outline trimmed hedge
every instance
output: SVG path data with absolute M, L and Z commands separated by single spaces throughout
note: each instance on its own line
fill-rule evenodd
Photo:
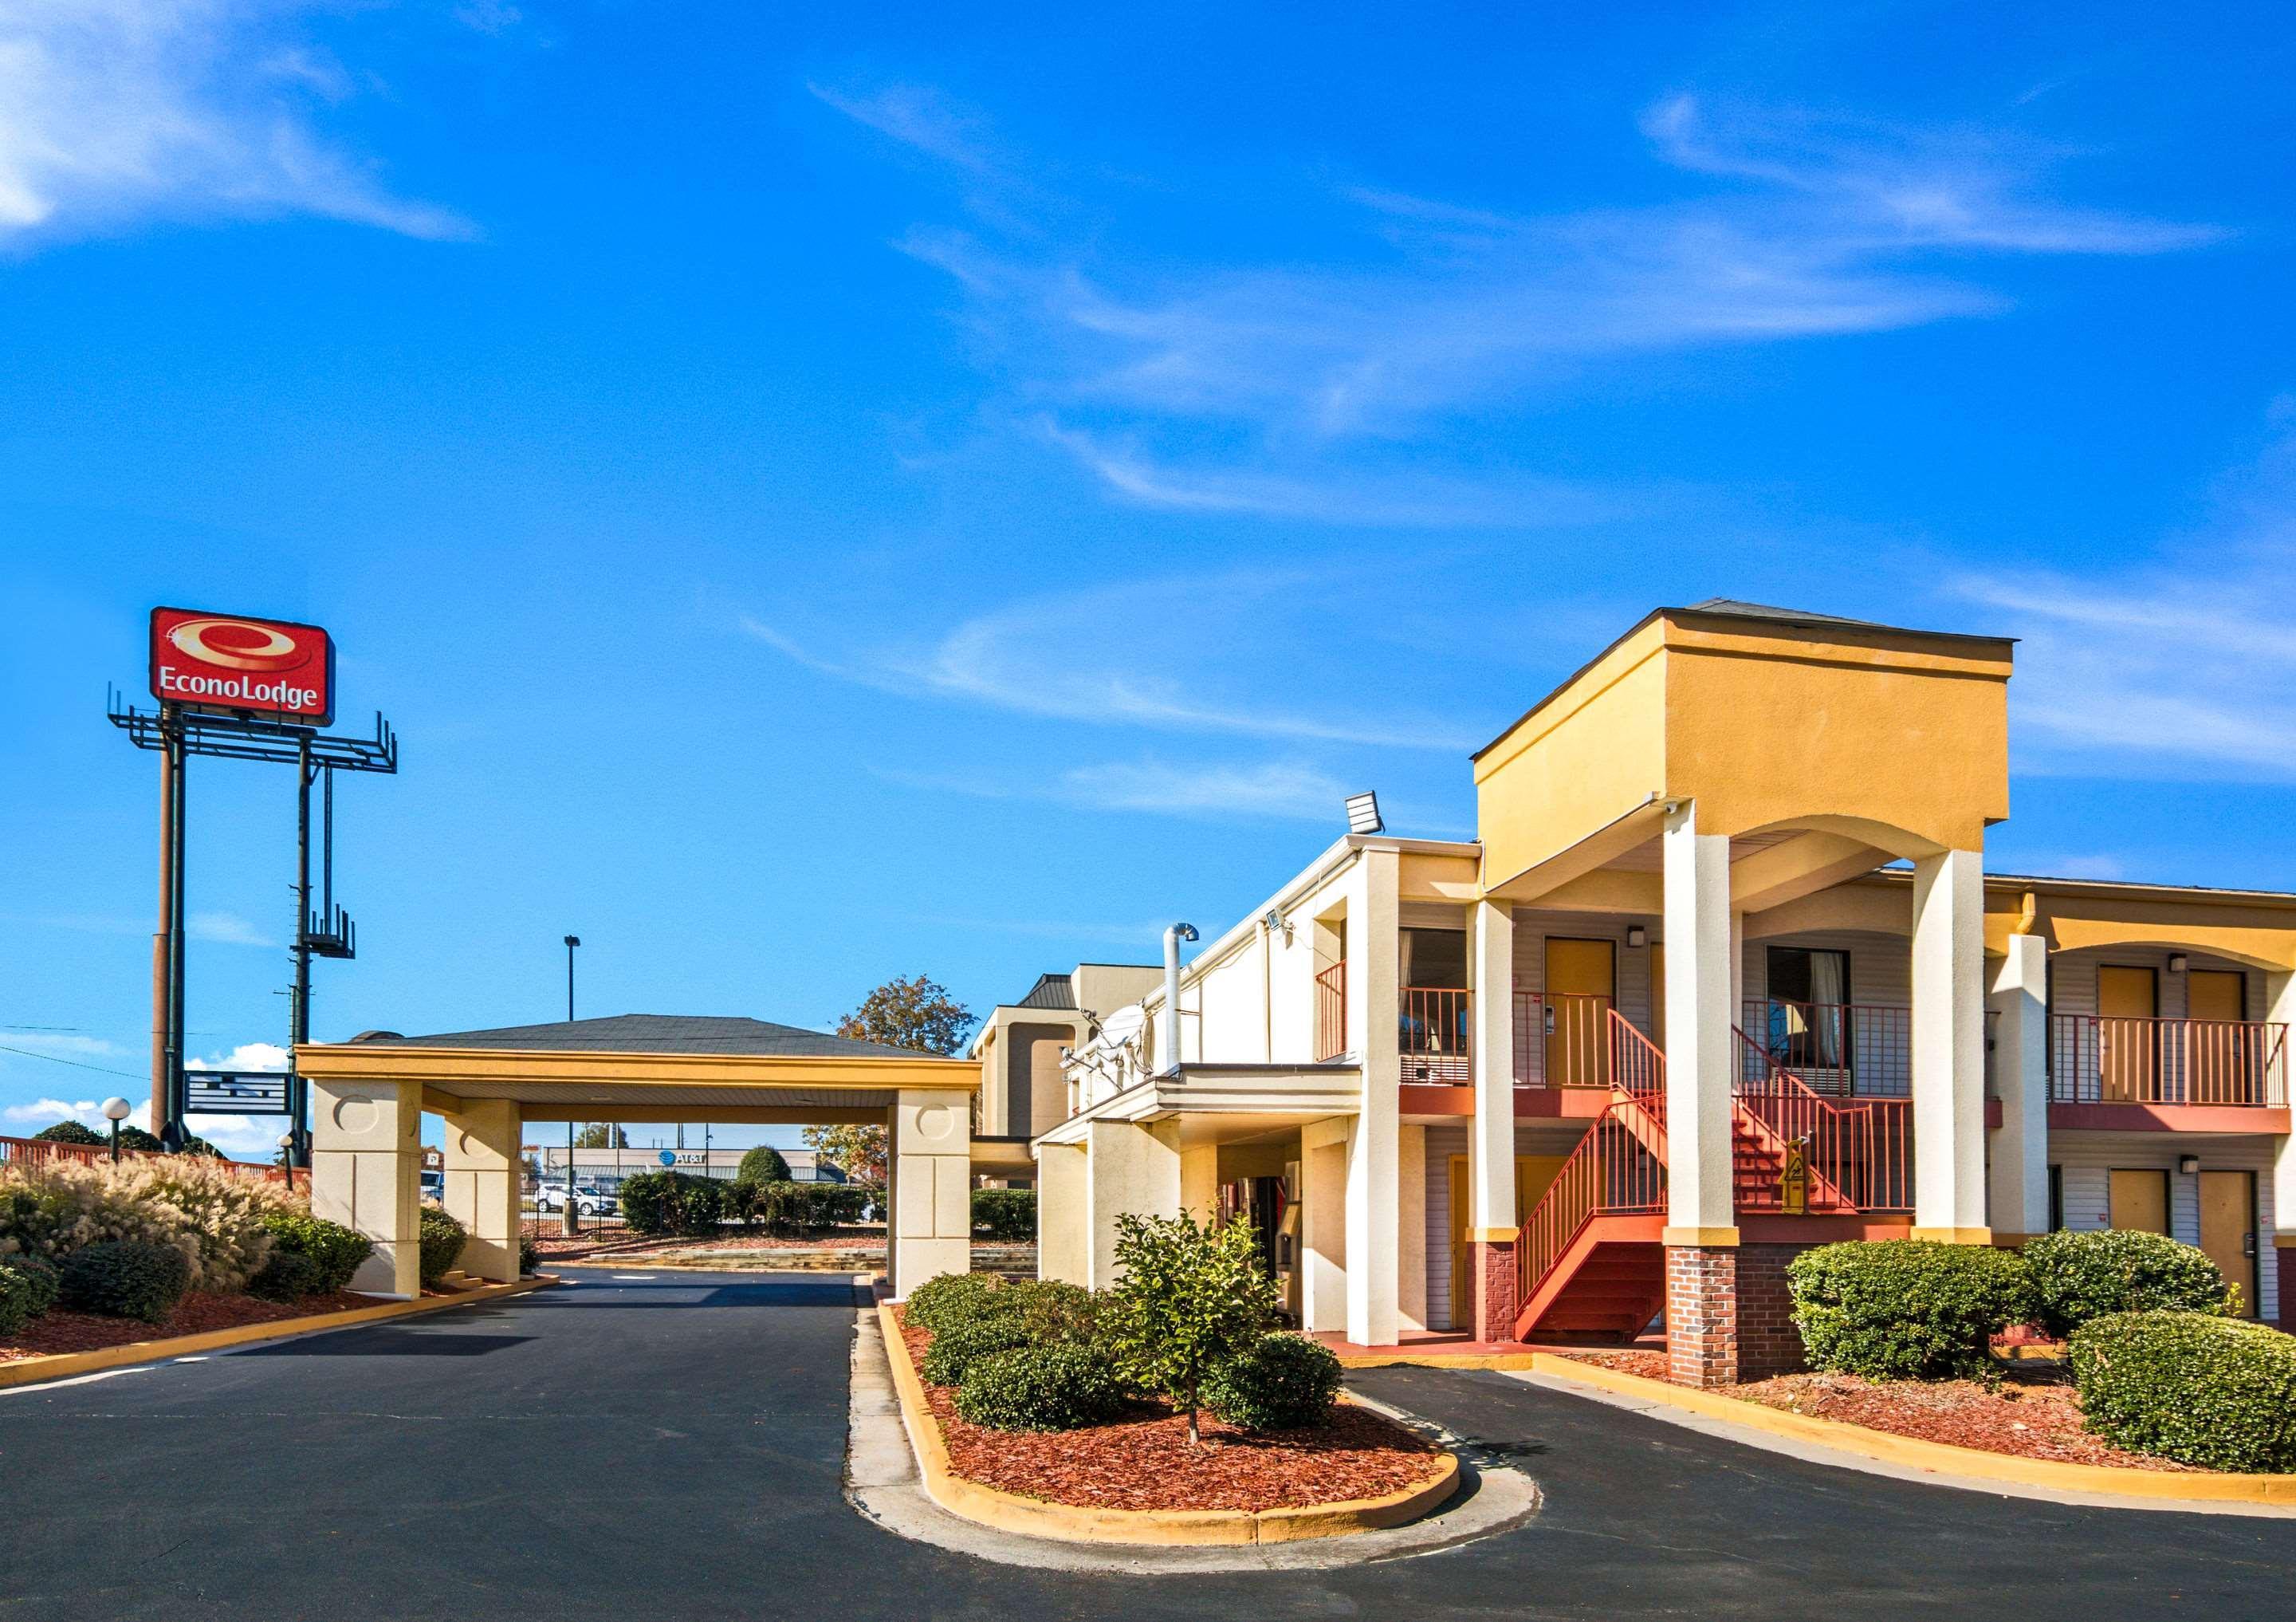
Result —
M 2218 1313 L 2226 1305 L 2231 1289 L 2217 1264 L 2202 1250 L 2158 1233 L 2122 1229 L 2086 1231 L 2058 1231 L 2036 1238 L 2023 1247 L 2043 1327 L 2060 1338 L 2092 1320 L 2109 1314 L 2161 1310 Z
M 623 1182 L 619 1196 L 625 1222 L 633 1232 L 646 1236 L 710 1237 L 718 1233 L 724 1216 L 729 1185 L 709 1179 L 666 1170 L 632 1175 Z
M 727 1215 L 741 1221 L 745 1226 L 761 1226 L 775 1235 L 800 1238 L 858 1221 L 864 1201 L 862 1191 L 845 1184 L 782 1181 L 769 1182 L 736 1182 L 728 1186 Z
M 1291 1333 L 1270 1333 L 1243 1355 L 1218 1366 L 1204 1383 L 1204 1404 L 1220 1420 L 1252 1431 L 1293 1429 L 1319 1422 L 1329 1414 L 1338 1397 L 1343 1372 L 1336 1355 L 1325 1346 Z
M 311 1287 L 314 1293 L 331 1293 L 347 1289 L 357 1270 L 373 1252 L 373 1240 L 347 1226 L 313 1215 L 305 1210 L 275 1210 L 266 1216 L 265 1224 L 274 1237 L 274 1257 L 283 1251 L 300 1255 L 315 1266 L 317 1281 Z
M 538 1245 L 533 1236 L 521 1234 L 519 1243 L 518 1256 L 520 1274 L 525 1277 L 538 1272 L 539 1256 Z
M 422 1212 L 419 1231 L 421 1282 L 426 1287 L 434 1285 L 458 1264 L 468 1237 L 466 1229 L 459 1221 L 439 1208 L 426 1206 Z
M 48 1311 L 57 1301 L 61 1285 L 55 1269 L 39 1259 L 22 1256 L 0 1256 L 0 1335 L 12 1335 L 23 1327 L 25 1323 Z
M 1817 1247 L 1794 1258 L 1786 1269 L 1795 1324 L 1813 1366 L 1876 1379 L 1933 1379 L 1988 1373 L 1988 1344 L 1991 1334 L 2032 1315 L 2032 1286 L 2023 1257 L 1989 1247 L 1909 1240 L 1850 1241 Z
M 112 1316 L 135 1318 L 151 1323 L 164 1323 L 191 1286 L 191 1263 L 183 1250 L 171 1245 L 119 1239 L 90 1245 L 67 1254 L 58 1268 L 61 1303 L 70 1309 Z
M 2201 1312 L 2149 1311 L 2100 1316 L 2075 1330 L 2069 1345 L 2071 1367 L 2087 1429 L 2121 1447 L 2213 1469 L 2248 1472 L 2296 1472 L 2296 1338 L 2259 1324 Z
M 993 1276 L 968 1273 L 945 1273 L 931 1279 L 910 1292 L 906 1304 L 906 1321 L 937 1335 L 962 1321 L 968 1321 L 987 1306 L 983 1297 L 998 1288 L 998 1282 Z
M 785 1158 L 777 1149 L 766 1145 L 759 1145 L 748 1150 L 741 1158 L 734 1181 L 738 1183 L 752 1184 L 791 1182 L 791 1170 Z
M 1029 1344 L 975 1357 L 965 1370 L 953 1398 L 957 1413 L 968 1422 L 1001 1430 L 1058 1431 L 1073 1429 L 1107 1420 L 1119 1411 L 1126 1397 L 1105 1357 L 1081 1343 Z
M 978 1189 L 971 1195 L 971 1223 L 975 1234 L 996 1241 L 1032 1240 L 1037 1235 L 1037 1205 L 1036 1190 L 1017 1189 Z
M 289 1303 L 319 1289 L 321 1275 L 319 1267 L 309 1256 L 289 1249 L 276 1249 L 246 1287 L 249 1294 L 263 1299 Z
M 1037 1345 L 1018 1313 L 1002 1313 L 984 1315 L 935 1332 L 919 1370 L 925 1381 L 940 1386 L 959 1386 L 975 1363 L 992 1354 Z

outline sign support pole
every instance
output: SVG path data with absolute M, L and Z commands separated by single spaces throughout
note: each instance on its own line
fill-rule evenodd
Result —
M 298 785 L 297 836 L 296 921 L 291 937 L 294 981 L 291 1000 L 291 1030 L 288 1094 L 290 1115 L 289 1132 L 293 1140 L 288 1149 L 289 1166 L 308 1165 L 308 1148 L 301 1099 L 301 1082 L 294 1068 L 293 1053 L 309 1039 L 311 932 L 310 789 L 314 775 L 308 736 L 300 740 L 296 765 Z
M 172 706 L 162 705 L 160 724 L 161 744 L 159 753 L 161 774 L 160 869 L 157 926 L 153 938 L 152 973 L 150 1123 L 155 1134 L 163 1132 L 169 1115 L 173 1091 L 173 953 L 176 927 L 174 866 L 176 858 L 176 779 L 178 752 L 174 738 Z
M 175 757 L 171 856 L 168 865 L 171 885 L 168 1022 L 168 1085 L 164 1122 L 155 1121 L 153 1129 L 168 1152 L 180 1151 L 185 1140 L 184 1066 L 186 963 L 186 836 L 189 750 L 185 744 L 179 711 L 171 747 Z

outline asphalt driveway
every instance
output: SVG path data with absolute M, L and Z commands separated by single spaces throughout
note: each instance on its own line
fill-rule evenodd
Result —
M 1292 1618 L 1945 1617 L 1982 1612 L 2031 1622 L 2204 1615 L 2213 1622 L 2287 1616 L 2296 1579 L 2296 1522 L 2059 1508 L 1898 1482 L 1800 1463 L 1493 1375 L 1400 1370 L 1364 1374 L 1360 1387 L 1516 1453 L 1546 1488 L 1548 1506 L 1532 1523 L 1481 1543 L 1418 1559 L 1330 1571 L 1153 1577 L 1039 1572 L 984 1563 L 896 1538 L 857 1516 L 840 1493 L 855 1291 L 833 1276 L 665 1273 L 638 1281 L 589 1272 L 579 1285 L 431 1318 L 303 1339 L 37 1391 L 0 1392 L 0 1618 L 713 1618 L 826 1613 L 837 1618 Z

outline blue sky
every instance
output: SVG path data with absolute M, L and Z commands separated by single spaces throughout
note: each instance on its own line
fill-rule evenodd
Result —
M 143 615 L 158 601 L 323 622 L 341 647 L 341 725 L 385 710 L 405 737 L 404 775 L 345 786 L 340 879 L 365 955 L 318 971 L 321 1037 L 556 1017 L 564 932 L 584 935 L 582 1009 L 735 1012 L 819 1025 L 889 974 L 929 971 L 982 1007 L 1079 958 L 1150 958 L 1162 921 L 1229 922 L 1335 834 L 1341 794 L 1375 786 L 1401 832 L 1472 831 L 1466 753 L 1650 605 L 1718 594 L 2020 638 L 2013 819 L 1993 836 L 1995 868 L 2296 888 L 2288 825 L 2296 654 L 2283 603 L 2296 534 L 2296 358 L 2291 351 L 2291 29 L 2271 8 L 2027 7 L 1248 8 L 907 7 L 30 0 L 0 15 L 0 1131 L 135 1084 L 145 1046 L 157 772 L 102 720 L 104 682 L 140 683 Z M 278 770 L 202 762 L 194 786 L 191 1030 L 202 1058 L 283 1036 L 292 784 Z

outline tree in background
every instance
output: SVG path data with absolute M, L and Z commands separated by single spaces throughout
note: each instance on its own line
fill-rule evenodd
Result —
M 67 1119 L 57 1123 L 34 1135 L 37 1140 L 87 1146 L 100 1146 L 108 1143 L 108 1139 L 78 1121 Z
M 786 1160 L 776 1149 L 764 1144 L 748 1149 L 740 1161 L 735 1181 L 745 1183 L 784 1182 L 791 1181 L 791 1170 Z
M 882 1187 L 886 1180 L 887 1135 L 884 1127 L 863 1124 L 811 1125 L 803 1129 L 803 1141 L 819 1155 L 840 1166 L 849 1181 Z
M 948 995 L 947 987 L 921 974 L 907 979 L 893 978 L 872 991 L 857 1009 L 841 1017 L 835 1033 L 843 1037 L 943 1056 L 956 1055 L 977 1020 L 972 1010 Z
M 621 1128 L 594 1123 L 582 1128 L 575 1139 L 575 1147 L 586 1149 L 629 1148 L 627 1134 Z

